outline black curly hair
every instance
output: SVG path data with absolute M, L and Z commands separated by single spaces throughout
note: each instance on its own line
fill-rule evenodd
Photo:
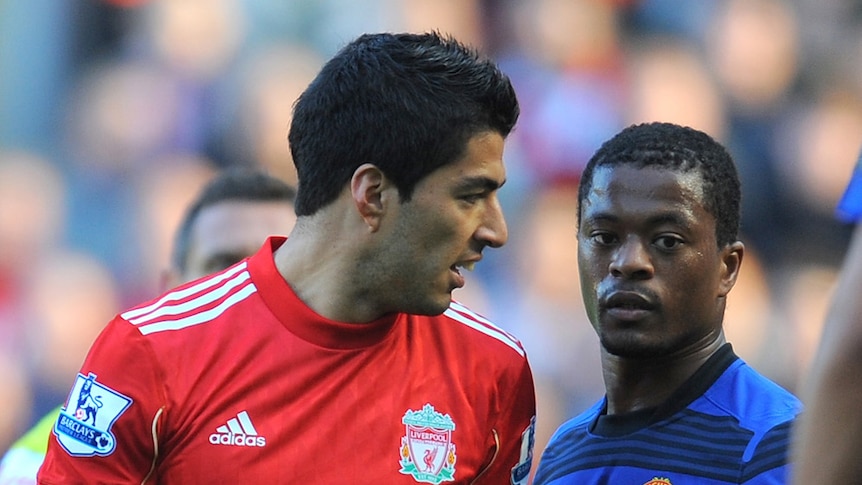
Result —
M 683 172 L 696 171 L 701 175 L 704 185 L 704 207 L 716 218 L 716 237 L 719 248 L 737 240 L 740 222 L 741 186 L 736 167 L 731 156 L 725 148 L 704 132 L 692 128 L 665 122 L 652 122 L 629 126 L 604 143 L 590 159 L 581 176 L 578 194 L 578 228 L 580 224 L 582 202 L 591 190 L 594 170 L 601 166 L 627 165 L 642 168 L 650 167 Z

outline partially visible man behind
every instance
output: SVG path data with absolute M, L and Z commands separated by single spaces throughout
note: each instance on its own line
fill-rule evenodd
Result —
M 579 187 L 578 252 L 582 291 L 589 319 L 599 337 L 606 396 L 584 413 L 560 426 L 543 453 L 535 479 L 535 485 L 638 484 L 777 484 L 786 482 L 790 426 L 802 407 L 798 399 L 754 370 L 735 355 L 723 332 L 723 318 L 727 297 L 737 280 L 745 248 L 738 238 L 741 190 L 737 172 L 729 153 L 704 132 L 668 123 L 649 123 L 628 127 L 603 145 L 586 165 Z
M 229 169 L 220 173 L 203 188 L 186 212 L 174 237 L 172 255 L 169 267 L 164 271 L 161 285 L 164 290 L 207 274 L 223 270 L 257 251 L 268 236 L 285 233 L 291 228 L 296 218 L 294 210 L 295 189 L 281 180 L 254 169 Z M 60 411 L 59 407 L 44 417 L 9 449 L 0 462 L 0 485 L 16 485 L 35 484 L 37 472 L 44 459 L 49 437 Z
M 39 476 L 40 483 L 76 482 L 188 484 L 193 483 L 311 484 L 524 483 L 529 479 L 536 408 L 532 374 L 521 342 L 453 299 L 452 292 L 466 284 L 466 272 L 482 259 L 484 250 L 503 246 L 509 237 L 498 194 L 507 178 L 503 156 L 505 140 L 517 122 L 520 107 L 510 80 L 493 61 L 451 37 L 432 32 L 363 34 L 345 46 L 325 65 L 296 102 L 287 139 L 298 174 L 296 222 L 288 237 L 270 237 L 257 253 L 226 270 L 186 284 L 117 315 L 96 340 L 74 382 L 67 409 L 62 411 Z M 97 418 L 91 397 L 103 396 Z
M 856 225 L 826 319 L 822 339 L 803 393 L 806 408 L 794 437 L 794 457 L 797 465 L 792 482 L 797 485 L 828 485 L 846 483 L 858 483 L 862 478 L 862 377 L 862 154 L 838 209 L 838 218 Z

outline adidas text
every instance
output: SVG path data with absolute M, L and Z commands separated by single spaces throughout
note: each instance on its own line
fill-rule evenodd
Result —
M 209 436 L 209 442 L 213 444 L 220 445 L 245 446 L 262 447 L 266 445 L 265 437 L 257 436 L 248 436 L 244 434 L 222 433 L 214 433 Z

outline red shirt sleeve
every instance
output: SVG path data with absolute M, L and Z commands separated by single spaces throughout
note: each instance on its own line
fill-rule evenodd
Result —
M 77 377 L 58 420 L 54 425 L 45 460 L 38 474 L 38 484 L 98 483 L 142 483 L 150 473 L 158 459 L 159 431 L 167 409 L 163 370 L 158 365 L 148 341 L 135 327 L 118 316 L 102 331 L 92 346 Z
M 534 382 L 528 362 L 525 358 L 520 373 L 508 389 L 501 389 L 501 394 L 504 398 L 495 427 L 499 447 L 496 455 L 488 468 L 484 470 L 476 483 L 489 484 L 499 484 L 510 483 L 514 485 L 527 485 L 529 477 L 533 454 L 535 431 L 536 403 Z

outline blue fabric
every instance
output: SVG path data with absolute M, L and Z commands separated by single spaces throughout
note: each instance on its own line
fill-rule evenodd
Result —
M 604 399 L 582 414 L 561 426 L 551 439 L 542 456 L 533 485 L 632 484 L 636 485 L 737 484 L 782 484 L 788 481 L 788 453 L 791 425 L 803 406 L 796 397 L 761 375 L 731 353 L 732 361 L 703 392 L 697 391 L 688 402 L 680 401 L 666 416 L 660 412 L 638 418 L 643 425 L 632 428 L 631 423 L 619 428 L 623 434 L 598 434 L 596 425 L 606 407 Z M 691 388 L 705 384 L 689 382 L 684 385 Z M 703 380 L 703 373 L 690 378 Z M 615 420 L 617 416 L 603 416 Z M 626 416 L 619 419 L 624 424 Z
M 849 222 L 854 223 L 862 220 L 862 155 L 861 153 L 853 174 L 842 198 L 839 202 L 836 212 L 839 219 L 845 222 Z

